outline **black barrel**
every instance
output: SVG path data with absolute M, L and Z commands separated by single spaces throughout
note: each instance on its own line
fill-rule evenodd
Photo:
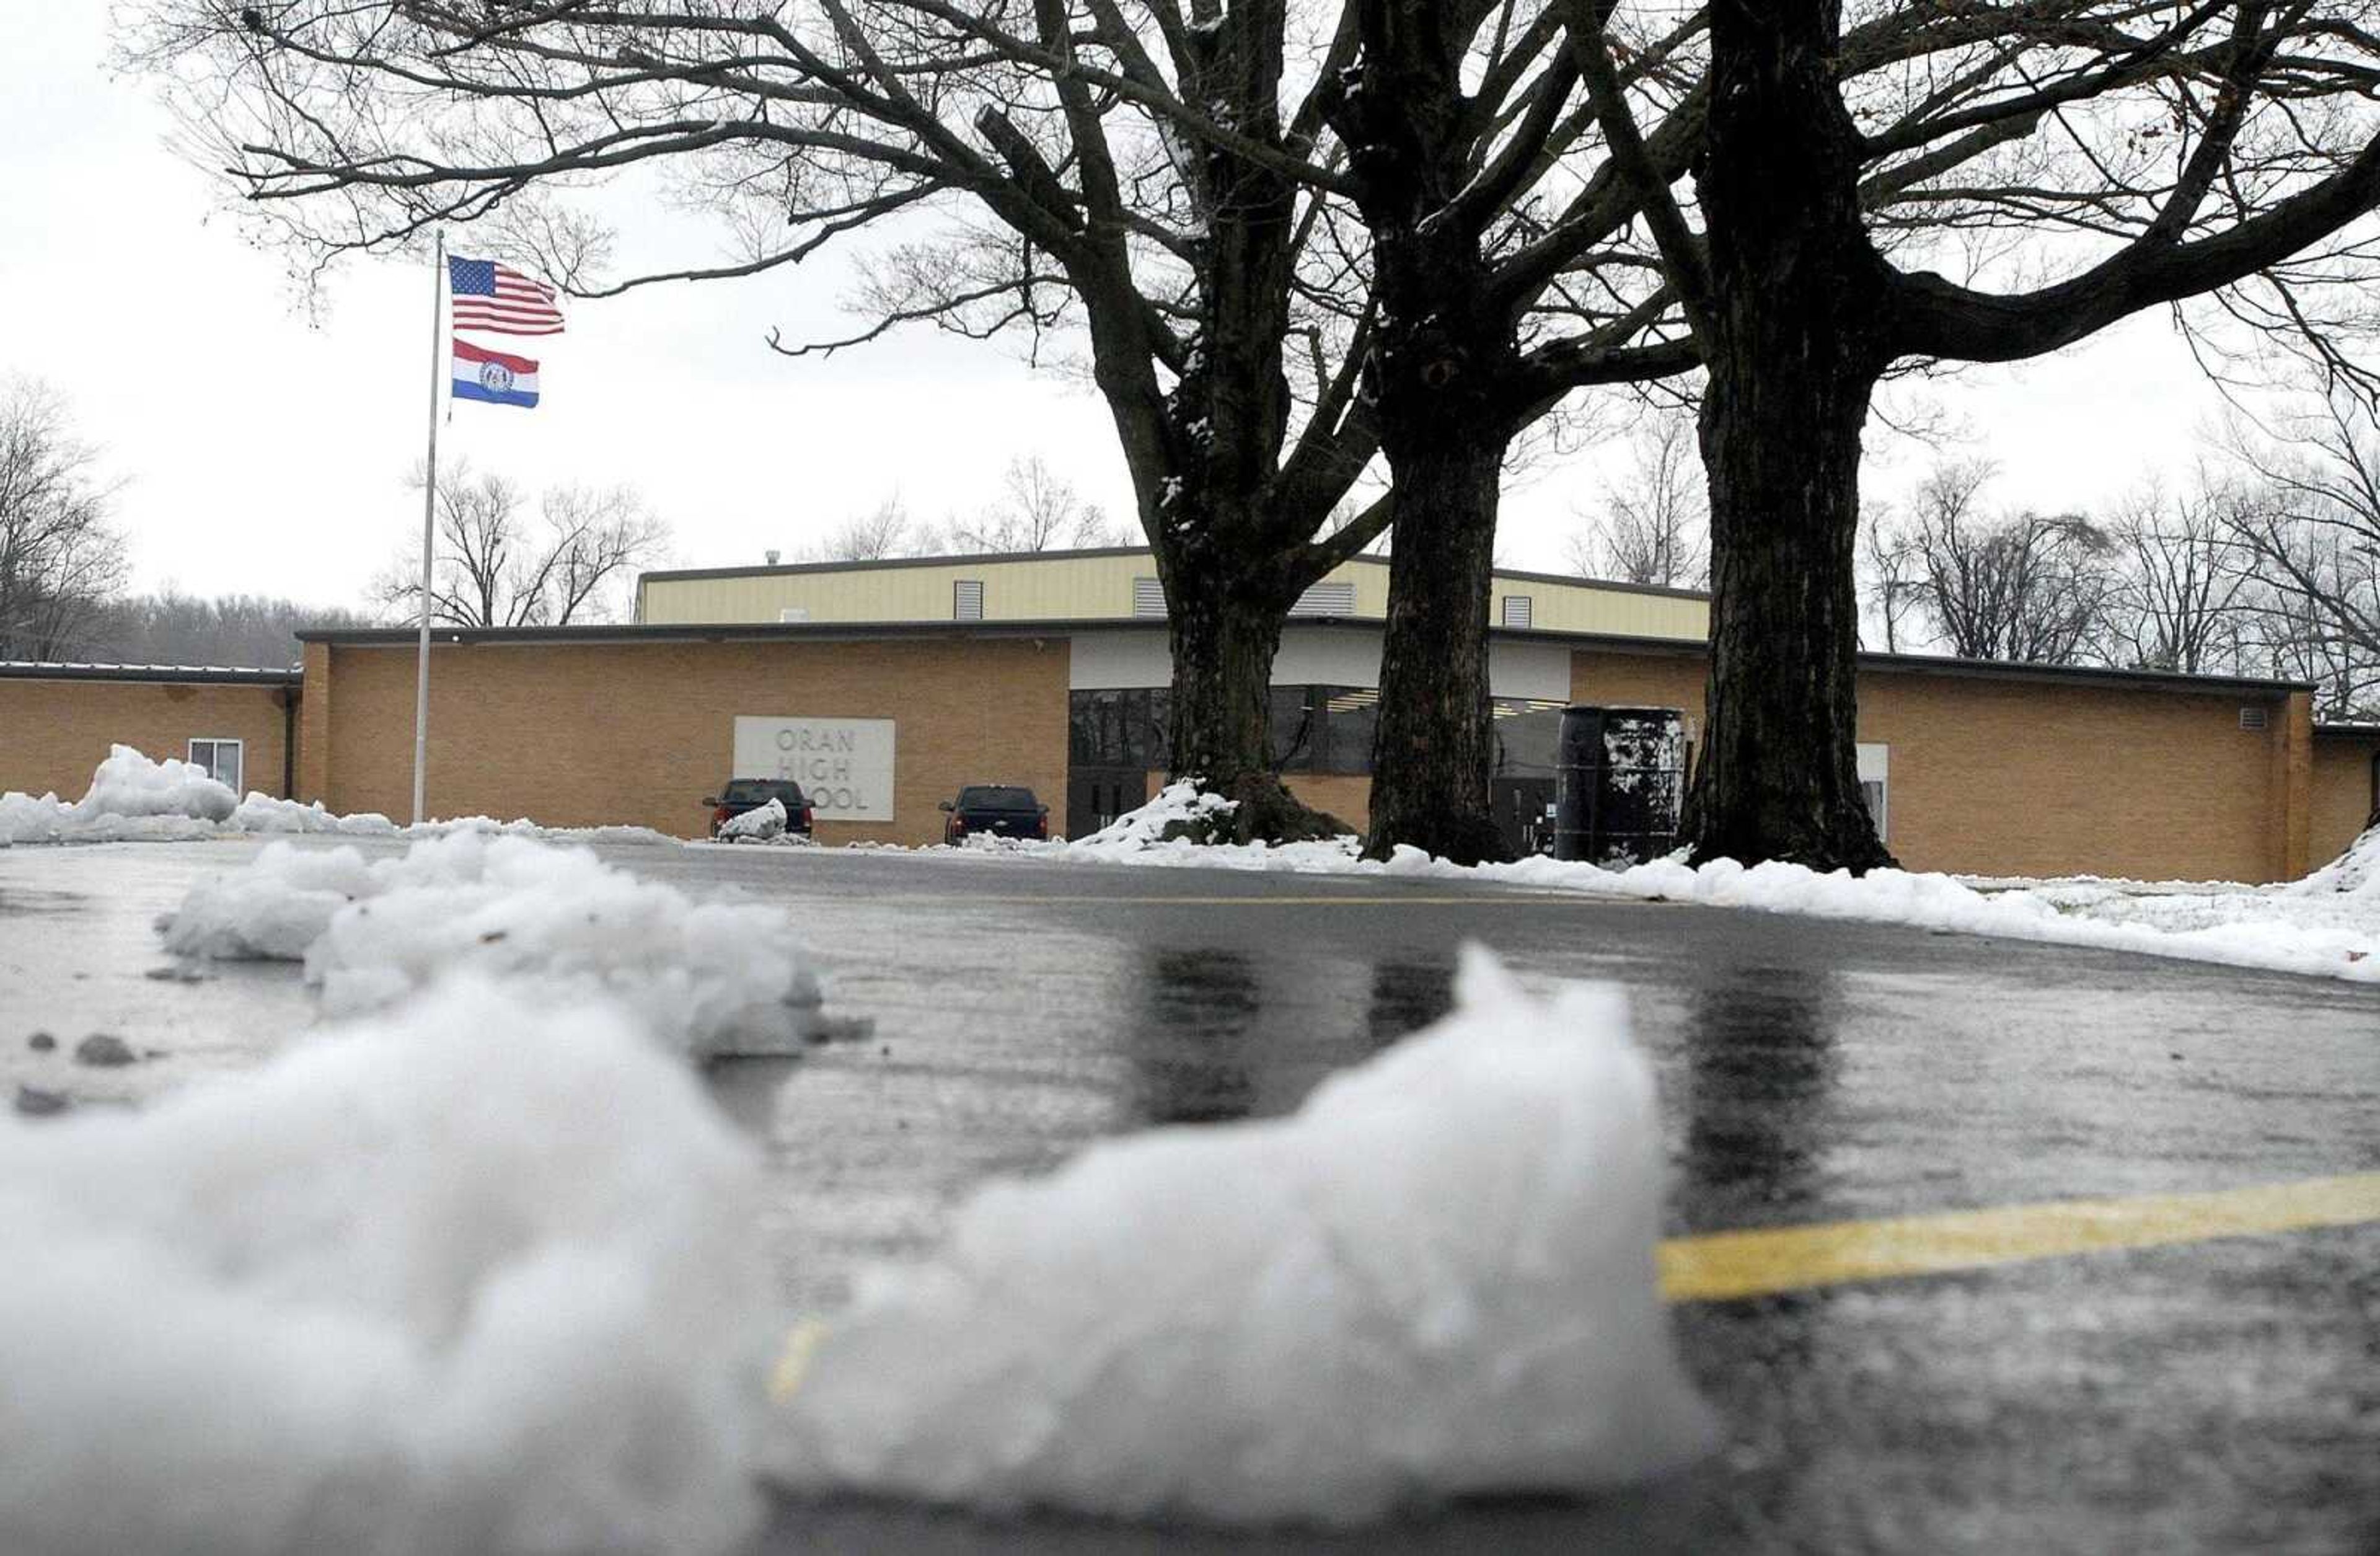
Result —
M 1677 845 L 1685 768 L 1685 744 L 1682 713 L 1673 709 L 1572 706 L 1562 712 L 1557 754 L 1555 857 L 1608 866 L 1643 863 L 1670 853 Z

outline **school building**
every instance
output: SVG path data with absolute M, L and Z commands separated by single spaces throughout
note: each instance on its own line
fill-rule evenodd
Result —
M 811 795 L 821 843 L 938 841 L 941 802 L 968 783 L 1024 784 L 1050 804 L 1053 829 L 1077 835 L 1144 797 L 1161 778 L 1169 666 L 1162 597 L 1146 550 L 1123 550 L 650 573 L 639 581 L 637 620 L 625 626 L 433 632 L 429 801 L 433 814 L 523 816 L 555 826 L 628 822 L 691 837 L 706 830 L 704 800 L 731 777 L 791 775 Z M 2289 880 L 2340 852 L 2373 811 L 2380 728 L 2314 724 L 2310 687 L 2297 683 L 1868 655 L 1860 662 L 1860 775 L 1890 846 L 1909 868 L 1987 875 L 2088 873 L 2155 879 Z M 411 629 L 302 632 L 302 665 L 286 673 L 0 666 L 0 787 L 77 795 L 111 741 L 237 767 L 242 786 L 402 818 L 410 806 L 415 652 Z M 1501 756 L 1492 797 L 1516 828 L 1526 828 L 1550 789 L 1551 728 L 1572 703 L 1678 709 L 1691 740 L 1702 720 L 1707 602 L 1704 595 L 1530 573 L 1498 572 L 1491 622 L 1491 681 Z M 1358 826 L 1365 822 L 1388 565 L 1360 557 L 1308 590 L 1285 627 L 1271 693 L 1275 757 L 1293 792 Z

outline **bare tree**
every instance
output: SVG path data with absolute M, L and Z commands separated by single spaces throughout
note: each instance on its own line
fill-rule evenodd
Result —
M 14 376 L 0 384 L 0 659 L 51 661 L 78 657 L 91 650 L 104 605 L 122 588 L 128 571 L 123 540 L 105 521 L 112 491 L 95 480 L 96 451 L 75 437 L 64 402 L 53 390 L 34 380 Z
M 2212 297 L 2200 317 L 2320 327 L 2357 303 L 2374 260 L 2365 218 L 2380 201 L 2380 147 L 2369 98 L 2380 53 L 2362 5 L 2216 0 L 2187 8 L 2070 0 L 2037 6 L 1891 5 L 1846 13 L 1840 0 L 1731 0 L 1710 8 L 1707 110 L 1685 158 L 1670 160 L 1633 133 L 1629 99 L 1599 91 L 1613 153 L 1641 193 L 1661 274 L 1708 373 L 1699 425 L 1713 498 L 1713 646 L 1703 746 L 1685 822 L 1695 857 L 1791 858 L 1822 868 L 1866 869 L 1890 860 L 1858 795 L 1854 748 L 1860 442 L 1877 383 L 1900 363 L 2016 360 L 2062 348 L 2138 311 Z M 1564 0 L 1592 87 L 1631 47 L 1597 0 Z M 1692 161 L 1693 206 L 1670 192 Z
M 613 591 L 667 549 L 669 529 L 626 486 L 595 490 L 568 485 L 544 492 L 533 518 L 521 489 L 502 475 L 475 473 L 466 462 L 458 461 L 440 475 L 437 492 L 431 607 L 433 622 L 466 627 L 553 626 L 609 619 L 617 612 Z M 419 618 L 419 562 L 406 545 L 374 585 L 378 604 L 405 620 Z
M 1603 512 L 1567 542 L 1567 556 L 1581 575 L 1658 587 L 1699 588 L 1707 578 L 1707 488 L 1694 446 L 1694 430 L 1690 418 L 1670 410 L 1634 438 L 1632 469 L 1607 493 Z
M 2228 541 L 2243 553 L 2256 578 L 2239 604 L 2252 620 L 2252 649 L 2277 671 L 2314 680 L 2324 686 L 2324 701 L 2336 713 L 2367 707 L 2374 667 L 2380 665 L 2380 410 L 2342 385 L 2315 398 L 2311 407 L 2284 420 L 2282 439 L 2263 442 L 2236 430 L 2230 438 L 2233 452 L 2255 476 L 2255 487 L 2221 512 Z
M 1088 502 L 1038 454 L 1012 457 L 1002 476 L 1001 500 L 970 519 L 952 519 L 947 529 L 950 549 L 962 553 L 1030 553 L 1062 548 L 1093 548 L 1128 544 L 1130 539 L 1123 527 L 1110 521 L 1099 505 Z
M 2118 580 L 2106 614 L 2112 660 L 2138 668 L 2192 673 L 2238 670 L 2248 623 L 2240 605 L 2252 595 L 2254 582 L 2235 536 L 2251 492 L 2202 468 L 2192 489 L 2171 495 L 2153 482 L 2124 503 L 2108 530 L 2115 548 Z
M 863 562 L 930 553 L 939 549 L 940 538 L 930 527 L 915 518 L 897 492 L 867 512 L 844 520 L 806 553 L 811 560 L 821 562 Z
M 366 613 L 340 607 L 316 607 L 285 599 L 237 594 L 206 598 L 185 594 L 169 586 L 152 592 L 122 597 L 109 603 L 93 630 L 97 651 L 122 663 L 203 665 L 282 667 L 295 664 L 300 656 L 294 633 L 303 626 L 358 627 L 374 624 Z
M 1971 461 L 1944 463 L 1919 484 L 1908 513 L 1884 548 L 1905 558 L 1913 578 L 1915 604 L 1940 646 L 1957 657 L 2064 665 L 2090 658 L 2098 645 L 2117 581 L 2112 566 L 2114 544 L 2102 529 L 2079 514 L 1987 516 L 1979 496 L 1991 473 L 1989 465 Z
M 912 219 L 867 261 L 863 326 L 837 339 L 774 342 L 791 355 L 836 351 L 910 323 L 1021 341 L 1032 354 L 1080 346 L 1112 419 L 1167 600 L 1173 669 L 1170 766 L 1237 797 L 1234 829 L 1277 836 L 1324 829 L 1282 790 L 1269 760 L 1268 674 L 1287 610 L 1302 590 L 1387 526 L 1388 509 L 1325 539 L 1323 518 L 1378 450 L 1373 414 L 1356 390 L 1366 284 L 1332 207 L 1346 187 L 1311 94 L 1345 64 L 1354 43 L 1291 25 L 1288 0 L 1123 8 L 1108 0 L 969 7 L 921 0 L 767 6 L 729 0 L 621 8 L 423 0 L 359 9 L 341 0 L 150 0 L 138 30 L 135 59 L 165 76 L 203 155 L 316 261 L 350 249 L 405 247 L 431 226 L 493 219 L 492 238 L 584 297 L 661 281 L 752 274 L 797 262 L 883 217 Z M 590 181 L 642 167 L 685 206 L 716 212 L 746 248 L 727 264 L 700 261 L 612 276 L 609 234 L 577 195 Z

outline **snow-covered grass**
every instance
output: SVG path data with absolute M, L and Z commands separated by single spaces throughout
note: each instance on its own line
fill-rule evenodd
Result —
M 1487 1490 L 1585 1491 L 1650 1475 L 1689 1460 L 1711 1442 L 1710 1421 L 1680 1369 L 1657 1290 L 1654 1259 L 1664 1167 L 1653 1083 L 1615 989 L 1577 987 L 1540 1003 L 1476 947 L 1465 952 L 1455 1014 L 1358 1068 L 1325 1081 L 1292 1118 L 1254 1124 L 1164 1129 L 1095 1146 L 1049 1178 L 986 1186 L 960 1209 L 946 1246 L 929 1263 L 878 1271 L 789 1373 L 769 1461 L 777 1478 L 802 1490 L 857 1489 L 998 1509 L 1045 1504 L 1130 1516 L 1184 1513 L 1228 1521 L 1360 1522 L 1411 1504 Z
M 484 816 L 427 821 L 402 828 L 377 812 L 338 816 L 318 803 L 309 805 L 252 792 L 243 800 L 201 770 L 176 759 L 154 762 L 132 747 L 117 745 L 95 771 L 92 784 L 82 799 L 70 805 L 52 794 L 36 797 L 14 791 L 0 795 L 0 846 L 20 844 L 193 841 L 238 834 L 328 833 L 359 836 L 439 836 L 466 832 L 605 844 L 680 844 L 680 840 L 645 827 L 549 828 L 521 819 L 504 823 Z
M 465 978 L 416 1003 L 297 1048 L 265 1068 L 168 1097 L 145 1112 L 26 1122 L 0 1113 L 0 1550 L 29 1552 L 717 1550 L 736 1541 L 755 1513 L 748 1470 L 771 1303 L 753 1227 L 759 1180 L 753 1151 L 625 1013 Z
M 697 903 L 674 888 L 605 864 L 589 850 L 465 830 L 414 843 L 405 854 L 369 861 L 353 846 L 305 850 L 276 840 L 243 868 L 196 886 L 161 927 L 167 951 L 188 957 L 304 959 L 307 979 L 321 989 L 324 1009 L 334 1015 L 380 1008 L 461 969 L 531 983 L 565 999 L 600 991 L 622 1001 L 660 1040 L 698 1056 L 787 1052 L 801 1046 L 800 1027 L 820 1001 L 820 984 L 782 909 L 756 903 Z
M 1940 873 L 1878 870 L 1858 878 L 1776 862 L 1748 868 L 1726 859 L 1693 868 L 1675 858 L 1619 869 L 1536 857 L 1506 864 L 1463 867 L 1403 847 L 1386 862 L 1361 859 L 1357 838 L 1283 845 L 1206 845 L 1161 839 L 1167 824 L 1226 802 L 1175 783 L 1138 810 L 1087 839 L 1047 843 L 1004 840 L 985 850 L 934 850 L 951 857 L 1020 857 L 1125 865 L 1489 881 L 1607 897 L 1683 902 L 2106 949 L 2362 981 L 2380 981 L 2380 832 L 2365 835 L 2340 860 L 2299 881 L 2276 885 L 2100 881 L 1966 880 Z

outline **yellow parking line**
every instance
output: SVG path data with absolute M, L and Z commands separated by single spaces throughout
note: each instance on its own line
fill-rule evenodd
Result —
M 2363 1173 L 2216 1192 L 2049 1202 L 1964 1211 L 1705 1234 L 1668 1240 L 1658 1249 L 1662 1292 L 1670 1300 L 1721 1300 L 1852 1282 L 1956 1271 L 2073 1254 L 2380 1222 L 2380 1173 Z
M 2048 1202 L 1966 1211 L 1706 1234 L 1666 1240 L 1656 1250 L 1662 1294 L 1670 1301 L 1718 1300 L 1767 1295 L 1850 1282 L 1954 1272 L 2066 1255 L 2380 1222 L 2380 1173 L 2364 1173 L 2215 1192 Z M 813 1315 L 797 1319 L 784 1337 L 769 1382 L 771 1397 L 782 1403 L 798 1391 L 831 1326 Z

